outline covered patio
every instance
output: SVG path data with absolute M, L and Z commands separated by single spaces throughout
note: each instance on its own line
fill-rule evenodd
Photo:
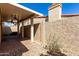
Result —
M 37 16 L 43 16 L 43 14 L 39 13 L 28 8 L 18 4 L 14 3 L 1 3 L 0 6 L 0 55 L 23 55 L 24 52 L 24 55 L 31 55 L 28 53 L 32 52 L 28 50 L 30 49 L 31 51 L 31 47 L 33 51 L 39 50 L 37 51 L 41 50 L 40 51 L 39 54 L 42 50 L 39 49 L 41 48 L 37 48 L 37 47 L 41 47 L 36 43 L 34 41 L 34 20 L 33 19 Z M 25 37 L 24 30 L 24 25 L 27 23 L 24 23 L 26 19 L 27 22 L 29 19 L 30 30 L 25 32 L 29 32 L 30 33 L 29 37 L 30 35 L 29 41 L 27 37 Z M 4 22 L 9 23 L 15 24 L 13 25 L 12 29 L 12 30 L 17 32 L 18 33 L 14 33 L 8 32 L 8 29 L 9 30 L 7 26 L 7 30 L 6 30 L 5 26 L 6 27 L 5 25 L 4 27 Z M 13 34 L 16 36 L 12 36 L 8 34 Z M 34 53 L 32 55 L 36 53 L 34 51 Z M 17 27 L 15 28 L 13 28 L 13 27 Z M 7 35 L 4 34 L 8 33 L 7 34 Z M 10 25 L 9 27 L 11 28 Z M 36 44 L 36 48 L 35 47 Z M 20 40 L 21 39 L 23 40 Z M 28 51 L 30 52 L 27 52 Z M 37 54 L 38 56 L 38 53 Z
M 1 3 L 0 6 L 0 44 L 4 37 L 3 33 L 4 35 L 3 30 L 6 30 L 2 27 L 4 27 L 3 22 L 10 22 L 16 25 L 17 27 L 17 38 L 20 37 L 19 35 L 20 31 L 20 27 L 22 27 L 21 33 L 21 38 L 24 38 L 24 20 L 26 20 L 30 19 L 30 38 L 33 43 L 34 39 L 33 36 L 34 38 L 34 27 L 33 18 L 37 16 L 43 16 L 43 15 L 26 7 L 23 6 L 15 3 L 11 4 L 13 3 Z

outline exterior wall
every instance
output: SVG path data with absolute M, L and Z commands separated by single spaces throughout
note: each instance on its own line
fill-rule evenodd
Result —
M 46 19 L 47 18 L 35 18 L 33 19 L 34 27 L 34 41 L 43 45 L 45 37 L 44 39 L 45 36 L 44 35 L 45 28 L 44 30 L 44 23 Z M 24 33 L 25 37 L 26 37 L 30 38 L 30 29 L 31 31 L 30 24 L 30 19 L 26 20 L 24 22 Z M 22 26 L 20 30 L 21 32 L 22 30 Z
M 42 44 L 43 44 L 44 41 L 42 40 L 44 40 L 43 35 L 44 32 L 43 29 L 44 31 L 43 27 L 44 29 L 43 23 L 36 23 L 38 24 L 34 24 L 34 41 L 39 43 Z M 30 34 L 31 32 L 30 33 L 31 28 L 30 27 L 32 26 L 28 25 L 26 26 L 24 26 L 24 36 L 28 38 L 30 38 Z M 22 29 L 21 28 L 21 30 L 22 30 Z
M 34 24 L 41 23 L 47 19 L 45 18 L 33 18 L 33 22 Z M 24 25 L 27 26 L 25 25 L 30 25 L 31 23 L 30 24 L 30 19 L 28 19 L 24 21 Z
M 41 24 L 37 23 L 39 24 L 34 24 L 34 41 L 36 41 L 40 43 L 41 41 L 41 33 L 42 35 L 41 30 Z M 30 26 L 31 28 L 31 25 L 26 25 L 28 26 L 24 26 L 24 37 L 26 37 L 30 39 L 32 38 L 30 38 L 31 34 L 29 33 L 31 33 L 30 29 L 31 30 Z M 21 29 L 22 31 L 22 28 Z
M 46 40 L 53 39 L 54 34 L 57 38 L 58 40 L 59 45 L 60 43 L 60 48 L 62 52 L 68 55 L 79 55 L 79 16 L 74 16 L 72 17 L 62 17 L 62 20 L 60 20 L 53 22 L 48 22 L 44 25 L 47 25 L 45 26 L 46 32 L 46 37 L 45 35 L 46 39 Z
M 32 26 L 28 25 L 26 26 L 24 26 L 24 37 L 30 38 L 30 27 Z M 21 26 L 21 31 L 22 31 L 22 27 Z M 22 32 L 21 32 L 21 33 L 22 33 Z
M 49 8 L 48 14 L 48 18 L 49 22 L 56 21 L 56 20 L 60 20 L 61 18 L 61 6 L 62 5 L 58 4 L 55 3 L 54 5 Z
M 40 45 L 44 47 L 45 45 L 45 23 L 43 22 L 39 24 L 35 24 L 34 30 L 35 34 L 34 35 L 34 39 L 37 43 L 42 44 Z
M 41 25 L 39 24 L 35 24 L 34 29 L 34 41 L 40 42 L 41 40 L 41 30 L 40 32 L 41 28 Z

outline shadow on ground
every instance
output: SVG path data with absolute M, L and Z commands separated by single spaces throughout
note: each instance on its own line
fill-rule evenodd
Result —
M 40 56 L 68 56 L 63 53 L 59 52 L 55 52 L 49 51 L 51 52 L 47 51 L 47 54 L 40 54 Z
M 20 42 L 19 38 L 17 39 L 16 35 L 15 37 L 13 36 L 14 37 L 7 36 L 7 37 L 3 39 L 1 44 L 0 45 L 0 56 L 21 56 L 23 52 L 26 52 L 30 50 L 26 47 Z

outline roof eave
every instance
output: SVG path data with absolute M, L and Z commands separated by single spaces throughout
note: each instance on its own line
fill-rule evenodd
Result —
M 8 3 L 10 4 L 23 9 L 26 10 L 28 10 L 29 12 L 36 13 L 34 14 L 41 16 L 45 16 L 43 14 L 35 11 L 31 9 L 21 5 L 17 3 Z

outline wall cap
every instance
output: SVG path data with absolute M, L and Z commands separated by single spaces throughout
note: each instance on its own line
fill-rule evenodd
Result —
M 51 10 L 55 8 L 60 6 L 61 8 L 61 3 L 55 3 L 51 5 L 48 10 Z

